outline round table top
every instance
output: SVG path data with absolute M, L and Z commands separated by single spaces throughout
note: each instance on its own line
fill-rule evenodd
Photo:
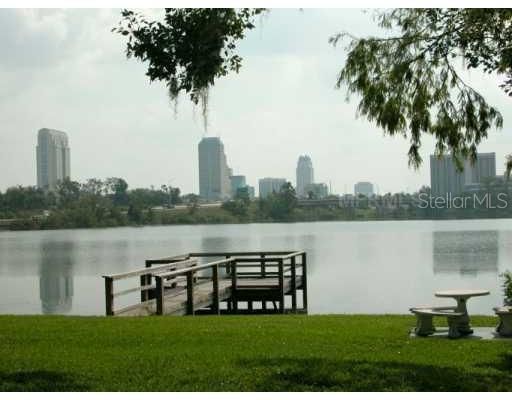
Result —
M 467 298 L 475 296 L 482 296 L 489 295 L 491 291 L 479 289 L 454 289 L 452 290 L 445 290 L 436 292 L 435 295 L 437 297 L 444 297 L 463 298 Z

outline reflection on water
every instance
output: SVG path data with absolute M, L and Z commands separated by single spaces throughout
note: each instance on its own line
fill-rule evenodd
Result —
M 67 313 L 72 309 L 73 288 L 74 243 L 70 241 L 62 242 L 44 241 L 40 243 L 40 257 L 39 280 L 40 297 L 43 314 L 62 314 Z
M 475 276 L 479 273 L 484 272 L 488 272 L 497 273 L 498 269 L 499 239 L 499 231 L 450 231 L 448 232 L 433 232 L 433 266 L 434 274 L 450 274 L 471 275 Z
M 407 313 L 410 306 L 432 303 L 435 291 L 458 288 L 490 290 L 492 295 L 471 300 L 471 313 L 493 315 L 492 307 L 502 304 L 500 272 L 512 266 L 512 233 L 510 220 L 467 220 L 461 221 L 317 222 L 313 223 L 181 226 L 22 232 L 0 232 L 0 313 L 31 314 L 42 312 L 46 314 L 61 313 L 83 315 L 102 315 L 104 311 L 104 283 L 101 276 L 107 273 L 118 273 L 142 267 L 145 259 L 194 252 L 222 251 L 303 250 L 307 251 L 308 271 L 309 313 Z

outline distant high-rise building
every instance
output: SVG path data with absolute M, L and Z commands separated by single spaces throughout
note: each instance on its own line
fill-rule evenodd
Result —
M 37 170 L 37 187 L 49 190 L 54 190 L 58 182 L 70 177 L 70 152 L 67 135 L 63 132 L 51 129 L 43 128 L 38 131 L 38 143 L 36 148 Z
M 373 184 L 369 182 L 359 182 L 354 185 L 354 193 L 356 196 L 360 194 L 365 196 L 368 197 L 373 196 L 374 192 Z
M 230 170 L 227 163 L 223 144 L 219 137 L 206 137 L 201 140 L 198 146 L 199 160 L 199 179 L 200 197 L 206 200 L 224 200 L 230 197 L 231 191 L 230 178 Z
M 287 183 L 286 179 L 282 178 L 267 178 L 259 179 L 259 197 L 264 198 L 273 193 L 277 193 L 281 191 L 282 187 Z
M 308 198 L 315 199 L 322 199 L 326 198 L 329 194 L 328 186 L 324 183 L 310 183 L 312 184 L 308 184 L 305 188 L 306 197 Z
M 231 190 L 231 194 L 233 197 L 237 194 L 237 190 L 246 186 L 246 179 L 244 175 L 232 175 L 231 177 L 230 175 Z
M 309 156 L 305 155 L 303 156 L 301 155 L 298 160 L 296 171 L 296 181 L 297 197 L 307 197 L 306 186 L 314 183 L 314 173 L 313 169 L 312 162 Z
M 486 178 L 494 178 L 496 175 L 496 166 L 495 153 L 478 153 L 476 162 L 473 165 L 468 159 L 464 163 L 464 170 L 461 172 L 457 171 L 455 163 L 452 155 L 447 155 L 439 157 L 432 155 L 430 157 L 431 187 L 431 196 L 446 196 L 447 194 L 456 195 L 460 194 L 464 191 L 466 186 L 474 186 L 480 184 Z

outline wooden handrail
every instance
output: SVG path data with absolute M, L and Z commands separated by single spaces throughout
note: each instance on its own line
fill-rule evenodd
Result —
M 191 257 L 204 257 L 227 256 L 250 256 L 252 255 L 256 256 L 260 256 L 264 254 L 267 255 L 281 255 L 292 254 L 296 252 L 296 249 L 291 251 L 262 251 L 240 252 L 194 252 L 187 254 Z
M 191 257 L 190 254 L 184 254 L 182 255 L 172 256 L 154 259 L 150 259 L 146 260 L 146 263 L 157 263 L 169 261 L 184 261 L 190 258 Z
M 113 280 L 125 279 L 125 278 L 143 275 L 150 274 L 154 273 L 158 271 L 164 271 L 169 268 L 178 267 L 189 267 L 193 265 L 197 264 L 197 259 L 187 259 L 189 260 L 180 261 L 163 265 L 161 265 L 154 267 L 144 268 L 123 273 L 107 275 L 103 275 L 103 278 L 109 278 Z
M 234 258 L 227 258 L 229 259 L 224 259 L 211 262 L 188 268 L 184 268 L 179 270 L 161 273 L 153 274 L 153 276 L 163 278 L 168 278 L 183 275 L 185 275 L 190 272 L 195 272 L 203 270 L 224 264 L 228 264 L 231 262 L 237 260 Z

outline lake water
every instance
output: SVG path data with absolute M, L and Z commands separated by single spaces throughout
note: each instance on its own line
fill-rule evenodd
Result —
M 512 220 L 466 220 L 460 221 L 316 222 L 312 223 L 180 226 L 18 232 L 0 231 L 0 314 L 42 314 L 104 315 L 104 286 L 102 274 L 121 272 L 143 267 L 145 258 L 155 258 L 191 252 L 217 251 L 306 250 L 308 257 L 308 287 L 309 312 L 313 314 L 334 313 L 407 313 L 410 306 L 425 304 L 451 304 L 450 299 L 434 299 L 435 290 L 462 288 L 481 288 L 491 290 L 491 296 L 473 298 L 468 301 L 469 313 L 493 314 L 492 307 L 502 303 L 500 273 L 512 267 Z

